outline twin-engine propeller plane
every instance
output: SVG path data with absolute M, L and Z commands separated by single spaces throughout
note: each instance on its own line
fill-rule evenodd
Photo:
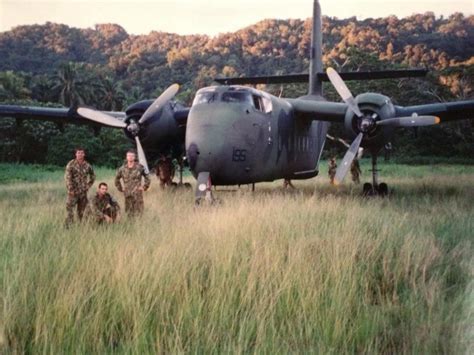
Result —
M 345 73 L 339 74 L 329 67 L 324 74 L 322 60 L 322 25 L 319 1 L 314 0 L 312 38 L 309 74 L 257 77 L 215 79 L 225 85 L 202 88 L 197 92 L 191 108 L 186 108 L 171 100 L 179 89 L 176 84 L 171 86 L 155 101 L 143 101 L 130 106 L 125 113 L 107 113 L 86 108 L 72 109 L 48 109 L 13 106 L 0 106 L 0 116 L 43 119 L 81 123 L 85 122 L 124 129 L 126 135 L 136 143 L 141 163 L 147 167 L 147 160 L 154 160 L 160 153 L 172 151 L 179 156 L 185 152 L 192 173 L 197 178 L 196 201 L 212 196 L 211 185 L 232 185 L 254 183 L 279 179 L 307 179 L 318 175 L 320 159 L 330 122 L 344 124 L 347 134 L 353 141 L 337 171 L 335 180 L 337 184 L 341 184 L 360 147 L 370 152 L 372 159 L 372 182 L 364 186 L 366 194 L 387 194 L 388 186 L 378 181 L 377 166 L 377 155 L 386 143 L 390 142 L 397 127 L 417 127 L 437 124 L 446 121 L 474 118 L 474 100 L 458 102 L 429 104 L 405 107 L 394 105 L 389 97 L 376 93 L 363 93 L 354 98 L 343 81 L 421 76 L 427 73 L 419 70 Z M 278 83 L 288 83 L 309 81 L 308 95 L 295 99 L 280 98 L 259 90 L 237 84 Z M 344 102 L 329 102 L 323 98 L 322 83 L 329 79 Z

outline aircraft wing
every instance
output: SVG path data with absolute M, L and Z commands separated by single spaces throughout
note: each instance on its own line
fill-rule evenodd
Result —
M 396 113 L 397 117 L 407 116 L 411 116 L 412 114 L 436 116 L 440 118 L 441 122 L 466 119 L 474 119 L 474 100 L 470 100 L 468 101 L 464 101 L 444 103 L 438 103 L 404 107 L 396 106 Z
M 407 117 L 416 114 L 419 116 L 436 116 L 440 118 L 442 122 L 466 119 L 474 119 L 474 100 L 463 101 L 444 103 L 439 103 L 410 106 L 395 106 L 396 112 L 396 117 Z M 343 122 L 347 108 L 346 103 L 341 103 L 322 101 L 309 101 L 301 99 L 286 99 L 293 108 L 298 118 L 305 120 L 314 120 L 334 122 Z
M 293 108 L 295 112 L 297 118 L 304 120 L 313 120 L 335 122 L 344 122 L 344 118 L 347 110 L 347 105 L 344 103 L 340 103 L 324 101 L 315 101 L 300 99 L 285 99 Z
M 28 119 L 48 121 L 60 124 L 68 123 L 77 124 L 86 124 L 90 125 L 101 126 L 100 124 L 84 118 L 77 113 L 76 108 L 60 108 L 38 107 L 28 106 L 6 105 L 0 105 L 0 117 L 5 117 L 21 119 Z M 116 119 L 124 120 L 127 115 L 123 112 L 103 112 L 118 118 Z

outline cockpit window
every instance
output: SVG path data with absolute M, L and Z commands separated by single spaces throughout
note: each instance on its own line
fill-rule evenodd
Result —
M 255 105 L 256 110 L 266 113 L 268 113 L 272 112 L 272 103 L 270 98 L 266 96 L 262 96 L 253 94 L 255 95 L 252 95 L 253 101 L 254 107 Z
M 256 95 L 252 95 L 254 105 L 257 110 L 260 111 L 264 112 L 263 106 L 262 99 L 261 97 Z
M 264 108 L 264 112 L 267 113 L 271 113 L 273 109 L 272 101 L 269 95 L 264 94 L 262 97 L 263 104 Z
M 195 98 L 193 102 L 193 106 L 194 105 L 205 103 L 210 103 L 216 100 L 218 95 L 216 91 L 204 91 L 206 92 L 197 93 Z
M 228 91 L 230 92 L 227 92 L 223 93 L 222 97 L 222 101 L 224 102 L 237 103 L 252 103 L 251 95 L 247 92 Z

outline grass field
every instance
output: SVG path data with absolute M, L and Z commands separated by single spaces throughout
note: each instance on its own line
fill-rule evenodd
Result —
M 381 165 L 383 178 L 396 193 L 385 199 L 365 199 L 360 196 L 360 188 L 347 183 L 339 189 L 329 186 L 325 169 L 317 179 L 295 183 L 297 191 L 283 191 L 280 181 L 258 185 L 254 194 L 245 186 L 239 190 L 218 192 L 219 206 L 194 208 L 192 191 L 160 192 L 155 177 L 145 199 L 146 212 L 141 218 L 106 227 L 78 223 L 70 229 L 63 229 L 65 196 L 62 171 L 4 164 L 0 166 L 0 262 L 0 353 L 250 353 L 468 353 L 473 347 L 473 314 L 474 166 L 425 166 Z M 114 171 L 98 169 L 98 178 L 112 184 Z M 361 165 L 368 179 L 368 164 Z M 111 192 L 124 202 L 112 187 Z

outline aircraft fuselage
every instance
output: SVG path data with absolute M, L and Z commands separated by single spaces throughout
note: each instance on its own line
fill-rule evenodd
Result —
M 322 122 L 296 120 L 292 107 L 286 100 L 248 87 L 234 86 L 207 87 L 198 91 L 188 117 L 186 132 L 186 153 L 192 173 L 195 177 L 201 172 L 209 172 L 214 185 L 233 185 L 275 180 L 283 178 L 296 179 L 304 179 L 316 176 L 319 169 L 318 165 L 329 124 Z M 308 96 L 303 99 L 314 100 L 324 100 L 317 96 Z

